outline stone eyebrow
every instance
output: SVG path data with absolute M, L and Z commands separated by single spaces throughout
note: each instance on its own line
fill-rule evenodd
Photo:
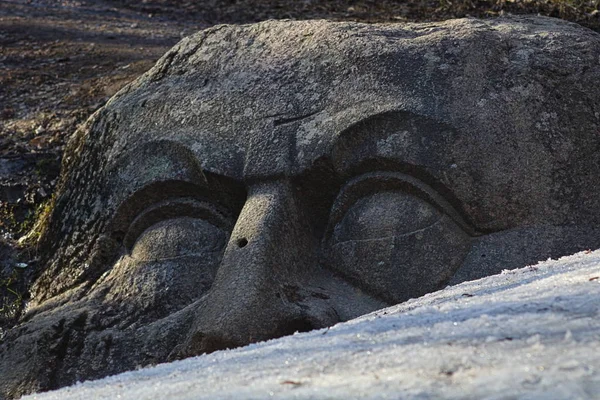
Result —
M 378 160 L 397 165 L 402 165 L 406 168 L 425 169 L 442 169 L 449 165 L 447 150 L 447 144 L 456 139 L 458 135 L 455 129 L 446 124 L 425 116 L 406 111 L 392 110 L 370 116 L 357 122 L 340 132 L 334 142 L 331 153 L 331 157 L 334 168 L 339 172 L 345 173 L 358 167 L 361 163 Z
M 174 141 L 160 140 L 146 143 L 139 147 L 131 150 L 114 165 L 112 173 L 117 177 L 119 185 L 129 188 L 134 191 L 154 182 L 173 180 L 183 181 L 202 186 L 206 185 L 207 181 L 199 161 L 193 152 L 183 145 Z
M 114 183 L 122 190 L 116 190 L 111 202 L 117 205 L 117 209 L 111 220 L 109 230 L 114 234 L 123 239 L 133 221 L 144 212 L 166 202 L 175 202 L 184 199 L 197 200 L 210 203 L 236 214 L 242 207 L 246 194 L 242 184 L 234 179 L 202 170 L 199 160 L 191 150 L 177 142 L 163 140 L 146 143 L 144 146 L 127 154 L 113 169 Z
M 123 231 L 138 213 L 156 203 L 175 197 L 190 196 L 199 189 L 208 187 L 207 179 L 198 161 L 192 151 L 180 144 L 172 141 L 161 140 L 149 142 L 135 149 L 131 150 L 123 156 L 114 164 L 109 173 L 109 183 L 105 186 L 113 188 L 109 202 L 116 205 L 116 211 L 111 220 L 112 231 Z

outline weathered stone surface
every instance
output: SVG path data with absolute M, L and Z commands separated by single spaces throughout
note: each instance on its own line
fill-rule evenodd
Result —
M 462 284 L 322 330 L 287 337 L 234 350 L 223 351 L 108 378 L 33 397 L 42 400 L 132 399 L 137 400 L 163 398 L 192 399 L 320 399 L 324 398 L 345 399 L 375 398 L 380 399 L 596 399 L 600 390 L 600 268 L 600 251 L 589 254 L 583 253 Z
M 5 396 L 56 388 L 84 379 L 97 378 L 143 366 L 328 326 L 456 283 L 600 245 L 600 155 L 600 35 L 577 25 L 546 18 L 507 18 L 487 21 L 468 19 L 429 24 L 371 25 L 319 21 L 262 23 L 244 26 L 219 26 L 187 38 L 162 58 L 153 69 L 119 93 L 91 118 L 70 145 L 61 190 L 40 246 L 47 262 L 32 288 L 32 303 L 19 325 L 8 331 L 0 348 L 0 386 Z

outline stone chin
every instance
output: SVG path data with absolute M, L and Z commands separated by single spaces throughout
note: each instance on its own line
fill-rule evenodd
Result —
M 589 30 L 545 18 L 513 18 L 493 21 L 461 20 L 435 24 L 373 25 L 322 22 L 268 22 L 250 26 L 213 28 L 185 39 L 144 75 L 110 100 L 72 140 L 60 189 L 49 225 L 40 242 L 47 263 L 32 288 L 32 301 L 21 325 L 8 333 L 0 354 L 1 380 L 11 396 L 38 389 L 50 389 L 147 365 L 324 327 L 464 281 L 600 245 L 600 186 L 589 184 L 600 175 L 600 92 L 584 82 L 600 82 L 600 38 Z M 20 376 L 5 367 L 17 364 Z

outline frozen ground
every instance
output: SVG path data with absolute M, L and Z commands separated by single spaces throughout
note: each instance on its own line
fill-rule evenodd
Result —
M 50 399 L 264 399 L 269 397 L 291 399 L 356 399 L 360 398 L 423 399 L 571 399 L 600 398 L 600 251 L 583 253 L 455 286 L 324 330 L 290 336 L 229 351 L 224 351 L 127 373 L 27 398 Z

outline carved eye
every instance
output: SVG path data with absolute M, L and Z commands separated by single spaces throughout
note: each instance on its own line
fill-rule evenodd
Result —
M 392 303 L 397 303 L 436 290 L 447 281 L 461 264 L 470 246 L 470 237 L 465 231 L 468 227 L 452 207 L 435 191 L 416 179 L 402 174 L 386 172 L 366 174 L 350 182 L 340 193 L 334 205 L 326 239 L 328 251 L 327 261 L 330 267 L 351 281 L 375 295 Z
M 212 251 L 224 245 L 225 237 L 232 228 L 231 218 L 224 211 L 209 203 L 186 198 L 160 202 L 146 210 L 132 222 L 124 239 L 123 243 L 134 258 L 142 260 L 169 258 L 194 254 L 204 251 Z
M 144 211 L 130 226 L 123 242 L 128 251 L 114 266 L 106 282 L 110 287 L 108 297 L 113 303 L 126 305 L 135 312 L 135 317 L 151 320 L 168 315 L 182 308 L 203 296 L 210 288 L 213 282 L 226 244 L 230 235 L 231 223 L 226 214 L 210 204 L 192 199 L 175 199 L 157 204 Z
M 207 253 L 220 252 L 225 245 L 228 235 L 221 229 L 202 219 L 185 217 L 171 219 L 154 224 L 142 233 L 133 246 L 130 256 L 139 261 L 154 261 L 170 259 L 187 256 L 201 256 Z
M 429 227 L 439 221 L 443 214 L 425 201 L 409 194 L 397 191 L 372 194 L 362 198 L 352 205 L 343 218 L 335 227 L 333 237 L 335 243 L 351 241 L 375 239 L 410 234 Z

